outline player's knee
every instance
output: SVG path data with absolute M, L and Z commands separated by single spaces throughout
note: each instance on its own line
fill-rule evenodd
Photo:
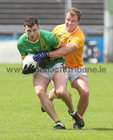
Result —
M 37 96 L 40 98 L 42 95 L 43 90 L 40 88 L 36 88 L 38 89 L 35 89 Z
M 62 98 L 66 96 L 66 94 L 65 96 L 66 92 L 64 88 L 60 88 L 56 90 L 55 89 L 55 93 L 57 97 L 58 98 Z
M 41 91 L 39 90 L 36 91 L 37 96 L 40 96 L 41 95 Z

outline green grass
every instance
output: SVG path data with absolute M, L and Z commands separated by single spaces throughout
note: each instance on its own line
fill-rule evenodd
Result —
M 33 88 L 32 81 L 32 75 L 22 75 L 21 72 L 14 72 L 14 69 L 8 73 L 6 68 L 21 68 L 21 65 L 13 64 L 1 64 L 0 67 L 0 140 L 59 140 L 113 140 L 113 64 L 104 64 L 98 63 L 100 64 L 86 64 L 87 67 L 93 69 L 93 72 L 87 72 L 89 78 L 90 94 L 90 102 L 87 110 L 84 116 L 85 124 L 84 129 L 80 130 L 76 130 L 72 128 L 73 121 L 67 112 L 67 108 L 63 102 L 59 100 L 54 100 L 55 108 L 58 114 L 62 121 L 65 125 L 67 129 L 65 130 L 53 130 L 52 128 L 55 124 L 46 113 L 42 113 L 40 110 L 40 104 L 38 99 Z M 76 107 L 79 96 L 76 90 L 71 88 L 68 82 L 68 90 L 71 91 L 74 105 L 76 109 Z M 95 67 L 98 71 L 104 68 L 103 72 L 95 72 Z M 52 89 L 50 83 L 48 90 Z

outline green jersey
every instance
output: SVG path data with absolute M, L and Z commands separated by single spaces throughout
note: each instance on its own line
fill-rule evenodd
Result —
M 43 30 L 39 30 L 39 40 L 35 41 L 37 42 L 32 42 L 27 39 L 27 33 L 24 33 L 19 39 L 17 43 L 17 46 L 20 53 L 22 57 L 24 57 L 29 54 L 35 54 L 39 52 L 47 52 L 57 49 L 60 45 L 61 42 L 59 38 L 54 34 L 50 32 Z M 48 65 L 45 66 L 45 68 L 50 68 L 54 66 L 55 64 L 60 62 L 64 63 L 64 58 L 62 57 L 60 58 L 56 58 L 50 61 Z

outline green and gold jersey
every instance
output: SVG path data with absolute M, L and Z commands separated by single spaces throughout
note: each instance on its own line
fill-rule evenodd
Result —
M 24 57 L 29 54 L 35 54 L 39 52 L 48 52 L 56 49 L 59 48 L 59 47 L 61 43 L 60 39 L 54 34 L 50 32 L 43 30 L 39 30 L 39 40 L 35 41 L 37 42 L 32 42 L 27 39 L 27 33 L 24 33 L 19 39 L 17 43 L 17 46 L 20 53 L 22 57 Z M 62 57 L 60 58 L 56 58 L 50 61 L 48 65 L 45 66 L 45 68 L 49 68 L 53 67 L 56 63 L 60 62 L 64 63 L 64 58 Z

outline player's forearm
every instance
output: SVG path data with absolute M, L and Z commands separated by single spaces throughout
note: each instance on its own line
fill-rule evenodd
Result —
M 52 51 L 48 53 L 49 57 L 55 57 L 53 58 L 62 57 L 68 54 L 69 51 L 65 48 L 63 47 L 64 48 L 60 48 L 54 51 Z
M 67 45 L 60 48 L 54 51 L 52 51 L 48 53 L 49 57 L 55 57 L 53 58 L 61 57 L 65 56 L 71 53 L 76 50 L 76 46 L 71 43 L 67 44 Z

